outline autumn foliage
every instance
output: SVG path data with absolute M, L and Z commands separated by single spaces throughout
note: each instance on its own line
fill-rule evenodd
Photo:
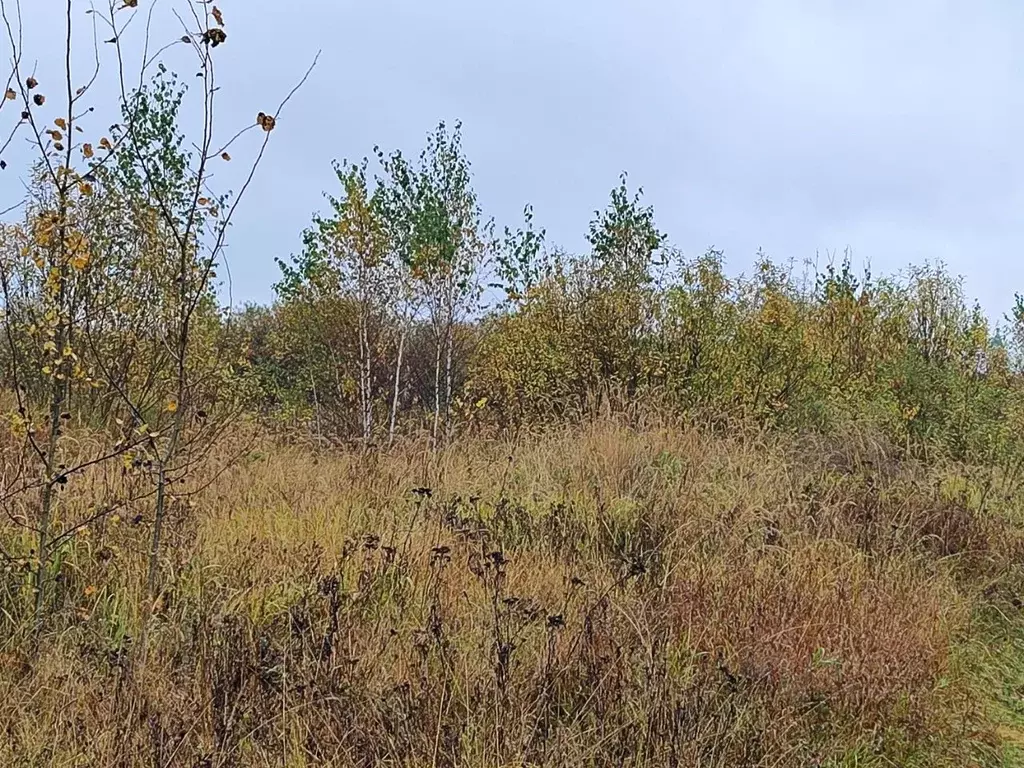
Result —
M 245 126 L 215 126 L 215 60 L 232 52 L 234 14 L 209 3 L 180 3 L 186 32 L 157 44 L 135 0 L 82 11 L 68 0 L 60 38 L 78 52 L 84 16 L 110 36 L 92 74 L 67 70 L 59 83 L 25 67 L 16 4 L 0 4 L 13 51 L 0 122 L 31 146 L 25 196 L 0 225 L 0 762 L 4 765 L 945 766 L 1021 764 L 1018 691 L 1024 683 L 1024 542 L 1020 512 L 1024 497 L 1024 302 L 993 323 L 939 264 L 881 277 L 856 272 L 849 256 L 796 265 L 763 255 L 742 275 L 715 249 L 696 256 L 678 251 L 642 194 L 624 174 L 592 218 L 579 253 L 554 246 L 527 205 L 521 224 L 499 228 L 476 193 L 459 123 L 438 123 L 416 155 L 378 147 L 362 161 L 335 161 L 336 185 L 281 268 L 270 306 L 225 307 L 225 246 L 235 211 L 272 139 L 286 138 L 285 105 L 255 105 Z M 217 192 L 212 168 L 242 169 L 235 194 Z M 92 103 L 101 72 L 122 85 L 111 104 Z

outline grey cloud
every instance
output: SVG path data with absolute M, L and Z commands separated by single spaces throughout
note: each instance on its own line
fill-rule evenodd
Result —
M 225 3 L 230 43 L 223 48 L 221 117 L 228 124 L 243 121 L 287 91 L 317 48 L 325 49 L 318 70 L 282 119 L 272 150 L 231 236 L 234 298 L 268 300 L 274 259 L 298 248 L 298 234 L 332 182 L 330 159 L 367 155 L 376 143 L 415 152 L 438 119 L 461 119 L 482 202 L 501 223 L 513 222 L 528 201 L 554 242 L 580 248 L 588 219 L 623 169 L 644 189 L 673 241 L 691 255 L 712 244 L 725 248 L 732 268 L 746 268 L 759 245 L 778 258 L 810 258 L 819 249 L 852 248 L 878 272 L 897 270 L 913 259 L 940 258 L 967 275 L 967 286 L 995 316 L 1007 308 L 1022 277 L 1024 137 L 1023 6 L 1009 0 L 943 1 L 721 0 L 717 2 L 502 0 L 400 0 Z

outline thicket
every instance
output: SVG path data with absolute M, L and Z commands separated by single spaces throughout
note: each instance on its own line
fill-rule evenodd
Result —
M 271 421 L 306 428 L 322 439 L 380 444 L 399 431 L 427 430 L 438 441 L 461 429 L 538 427 L 641 407 L 658 408 L 710 425 L 755 424 L 761 427 L 829 432 L 848 422 L 871 423 L 910 454 L 1016 467 L 1022 414 L 1021 385 L 1023 303 L 995 326 L 942 264 L 910 266 L 902 273 L 880 278 L 854 270 L 848 254 L 819 264 L 778 263 L 760 252 L 751 275 L 731 275 L 719 250 L 688 259 L 657 226 L 654 210 L 622 179 L 588 226 L 588 249 L 579 254 L 548 247 L 527 206 L 524 226 L 496 237 L 494 222 L 481 214 L 457 129 L 439 125 L 416 164 L 378 150 L 378 173 L 371 178 L 369 161 L 337 165 L 340 192 L 304 235 L 304 250 L 284 263 L 273 306 L 248 308 L 233 319 L 247 346 L 257 410 Z

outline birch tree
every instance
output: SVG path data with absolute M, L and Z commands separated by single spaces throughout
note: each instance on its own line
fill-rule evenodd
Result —
M 408 221 L 408 247 L 403 255 L 428 314 L 434 347 L 433 413 L 431 423 L 431 435 L 434 446 L 438 444 L 443 426 L 448 430 L 454 390 L 455 336 L 458 325 L 477 309 L 481 293 L 480 274 L 492 249 L 493 222 L 485 221 L 472 185 L 470 164 L 463 151 L 460 124 L 450 131 L 442 121 L 428 139 L 416 166 L 407 162 L 399 151 L 387 156 L 377 151 L 389 183 L 391 208 L 399 220 Z
M 397 268 L 389 257 L 392 253 L 382 200 L 376 189 L 371 189 L 367 181 L 367 162 L 365 158 L 359 165 L 346 162 L 334 166 L 342 191 L 339 197 L 327 195 L 332 212 L 326 216 L 316 216 L 305 238 L 306 250 L 292 270 L 300 269 L 307 285 L 316 292 L 340 295 L 353 301 L 357 312 L 359 418 L 363 441 L 369 445 L 374 436 L 374 414 L 377 397 L 377 368 L 388 318 L 389 304 L 398 284 Z

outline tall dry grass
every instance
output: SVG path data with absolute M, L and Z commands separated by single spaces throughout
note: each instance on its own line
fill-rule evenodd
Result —
M 181 496 L 172 511 L 164 593 L 155 607 L 144 666 L 138 649 L 149 521 L 144 500 L 90 526 L 62 549 L 49 619 L 38 642 L 30 630 L 28 576 L 15 562 L 7 568 L 0 591 L 0 765 L 702 766 L 965 765 L 993 753 L 998 739 L 963 649 L 979 642 L 978 611 L 1014 598 L 1023 540 L 1012 521 L 997 513 L 979 514 L 969 475 L 911 462 L 863 434 L 816 440 L 740 432 L 711 436 L 691 428 L 660 424 L 633 427 L 604 423 L 514 441 L 465 439 L 436 456 L 409 444 L 386 455 L 317 451 L 267 441 L 193 497 Z M 63 514 L 71 520 L 131 479 L 129 470 L 67 488 Z M 12 523 L 0 529 L 5 544 L 30 559 L 29 543 Z

